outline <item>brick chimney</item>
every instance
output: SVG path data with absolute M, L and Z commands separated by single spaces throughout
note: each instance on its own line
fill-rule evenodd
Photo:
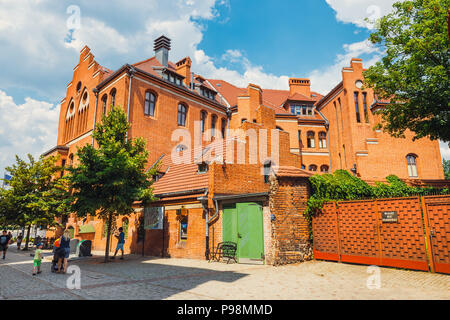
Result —
M 155 56 L 158 61 L 165 67 L 168 67 L 169 56 L 169 52 L 171 48 L 171 40 L 163 35 L 158 38 L 154 41 L 154 46 Z
M 251 112 L 253 113 L 261 104 L 262 106 L 262 89 L 257 85 L 253 84 L 249 84 L 247 89 L 250 102 L 249 101 Z
M 310 81 L 309 79 L 301 78 L 290 78 L 289 81 L 290 95 L 294 95 L 295 93 L 299 93 L 308 97 L 311 97 L 310 85 Z
M 181 75 L 185 77 L 184 80 L 185 85 L 188 87 L 190 87 L 191 79 L 191 66 L 192 62 L 190 58 L 188 57 L 185 58 L 176 63 L 176 72 Z

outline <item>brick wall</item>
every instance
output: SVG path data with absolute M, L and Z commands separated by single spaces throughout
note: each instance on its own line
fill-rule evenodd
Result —
M 271 224 L 271 241 L 272 249 L 269 263 L 276 265 L 299 262 L 312 259 L 312 248 L 309 239 L 309 228 L 308 223 L 303 214 L 309 197 L 309 187 L 307 178 L 294 178 L 280 177 L 277 179 L 271 176 L 270 196 L 269 200 L 271 213 L 275 215 L 275 220 Z

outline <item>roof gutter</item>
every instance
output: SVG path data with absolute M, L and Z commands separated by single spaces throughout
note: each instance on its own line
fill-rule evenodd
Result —
M 176 196 L 190 195 L 195 194 L 201 193 L 209 189 L 205 188 L 200 188 L 202 189 L 194 189 L 185 191 L 171 192 L 167 193 L 155 194 L 156 197 L 160 198 Z
M 256 197 L 267 196 L 270 194 L 267 192 L 262 192 L 260 193 L 254 193 L 240 194 L 224 195 L 220 195 L 214 196 L 213 200 L 216 201 L 230 200 L 235 199 L 247 198 Z
M 209 227 L 210 223 L 218 214 L 218 207 L 216 203 L 216 212 L 214 216 L 210 218 L 209 219 L 208 210 L 208 192 L 209 192 L 208 188 L 207 188 L 202 196 L 197 198 L 201 203 L 205 216 L 205 260 L 209 260 L 210 255 L 209 240 Z
M 127 115 L 127 122 L 130 123 L 130 108 L 131 96 L 132 80 L 136 71 L 136 70 L 133 66 L 127 65 L 128 69 L 127 71 L 129 78 L 128 98 Z M 126 140 L 127 142 L 128 138 L 129 129 L 126 134 Z

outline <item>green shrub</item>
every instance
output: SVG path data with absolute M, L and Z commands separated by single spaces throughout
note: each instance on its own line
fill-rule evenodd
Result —
M 324 203 L 331 201 L 338 201 L 349 200 L 387 198 L 414 196 L 420 196 L 432 194 L 449 194 L 449 188 L 440 189 L 429 187 L 413 187 L 408 185 L 395 175 L 386 176 L 387 183 L 376 182 L 375 186 L 370 185 L 364 181 L 344 170 L 338 170 L 331 174 L 315 175 L 309 178 L 311 185 L 311 194 L 307 204 L 307 208 L 304 213 L 310 227 L 310 236 L 312 240 L 312 217 L 322 210 Z

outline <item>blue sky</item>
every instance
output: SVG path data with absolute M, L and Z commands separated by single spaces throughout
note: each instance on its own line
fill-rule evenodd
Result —
M 373 64 L 382 56 L 380 50 L 371 46 L 365 41 L 370 33 L 371 25 L 364 22 L 364 18 L 374 19 L 390 11 L 393 0 L 166 0 L 97 0 L 61 1 L 43 0 L 0 0 L 0 111 L 0 171 L 14 160 L 14 154 L 25 155 L 28 151 L 37 156 L 55 145 L 59 112 L 59 102 L 65 95 L 66 86 L 71 80 L 73 66 L 77 65 L 80 49 L 86 44 L 90 47 L 97 61 L 105 67 L 116 69 L 125 63 L 132 63 L 153 56 L 153 40 L 163 33 L 172 39 L 171 61 L 176 61 L 186 56 L 192 57 L 194 71 L 210 78 L 221 78 L 243 87 L 250 82 L 259 84 L 264 88 L 287 89 L 290 76 L 311 78 L 312 89 L 324 94 L 340 81 L 340 71 L 354 57 L 364 58 L 365 67 Z M 442 154 L 450 159 L 449 147 L 442 145 Z
M 343 44 L 357 42 L 367 39 L 370 30 L 352 24 L 339 22 L 335 17 L 336 13 L 325 1 L 310 0 L 298 1 L 266 1 L 248 0 L 244 1 L 232 0 L 230 4 L 231 10 L 227 7 L 220 7 L 221 18 L 208 22 L 203 39 L 199 47 L 213 57 L 219 59 L 222 53 L 231 48 L 239 48 L 253 64 L 262 66 L 266 72 L 283 75 L 299 76 L 308 74 L 314 70 L 323 66 L 336 58 L 336 54 L 343 52 Z M 237 66 L 239 72 L 243 70 Z

